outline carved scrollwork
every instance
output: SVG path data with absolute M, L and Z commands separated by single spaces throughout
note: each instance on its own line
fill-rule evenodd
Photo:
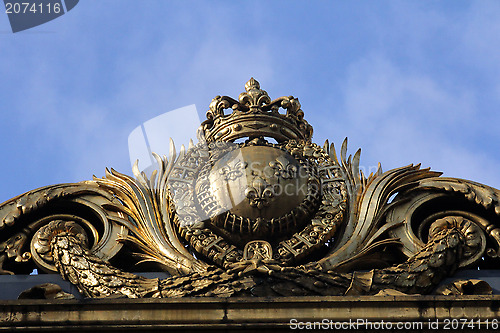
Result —
M 429 230 L 429 238 L 438 231 L 444 228 L 455 227 L 459 229 L 464 238 L 464 252 L 462 255 L 462 259 L 459 264 L 459 267 L 466 267 L 471 266 L 478 262 L 484 256 L 486 247 L 486 237 L 484 232 L 477 223 L 473 222 L 474 220 L 478 221 L 478 217 L 471 214 L 462 214 L 470 217 L 469 219 L 459 215 L 453 215 L 453 210 L 448 212 L 439 214 L 427 218 L 426 220 L 435 220 L 432 226 Z M 419 229 L 422 230 L 427 223 L 424 221 Z M 446 216 L 439 219 L 435 219 L 439 216 Z
M 303 267 L 283 267 L 273 260 L 271 244 L 261 241 L 254 241 L 247 244 L 243 260 L 235 263 L 227 271 L 216 268 L 212 268 L 202 273 L 192 273 L 186 276 L 174 277 L 163 280 L 143 278 L 117 269 L 93 255 L 86 246 L 86 239 L 80 226 L 72 221 L 52 221 L 40 230 L 37 236 L 44 254 L 51 253 L 59 273 L 77 286 L 81 293 L 90 297 L 126 296 L 131 298 L 142 297 L 227 296 L 303 295 L 333 295 L 374 294 L 382 290 L 389 288 L 409 293 L 427 293 L 434 287 L 435 283 L 457 268 L 458 261 L 467 246 L 466 236 L 468 227 L 463 223 L 455 219 L 441 219 L 433 223 L 429 241 L 421 251 L 400 265 L 361 273 L 346 274 Z M 45 252 L 45 247 L 50 247 L 50 251 Z
M 271 100 L 256 80 L 250 79 L 238 100 L 226 96 L 214 98 L 200 131 L 200 144 L 181 147 L 178 155 L 172 141 L 168 158 L 154 155 L 159 167 L 149 178 L 134 165 L 134 178 L 108 169 L 105 177 L 88 182 L 51 186 L 26 193 L 0 205 L 0 274 L 27 273 L 35 266 L 51 273 L 57 271 L 88 297 L 132 297 L 358 295 L 402 293 L 430 293 L 447 277 L 460 268 L 497 267 L 500 254 L 500 191 L 474 182 L 441 177 L 441 173 L 411 165 L 383 172 L 380 166 L 375 173 L 365 176 L 359 167 L 360 149 L 352 156 L 347 156 L 347 140 L 342 144 L 339 157 L 334 146 L 326 142 L 323 148 L 311 142 L 312 128 L 304 119 L 299 101 L 291 96 Z M 122 262 L 111 261 L 133 250 L 140 263 L 153 263 L 155 268 L 169 272 L 172 276 L 164 280 L 148 279 L 127 272 Z M 466 293 L 470 290 L 488 290 L 484 282 L 447 285 L 437 291 L 443 294 Z M 225 109 L 232 109 L 232 114 L 224 114 Z M 233 142 L 246 137 L 244 142 Z
M 52 241 L 57 234 L 68 233 L 72 234 L 77 238 L 84 248 L 89 249 L 88 238 L 86 233 L 79 223 L 77 223 L 73 220 L 81 220 L 76 217 L 66 216 L 68 217 L 59 216 L 55 217 L 55 221 L 51 216 L 51 222 L 47 223 L 35 233 L 32 239 L 31 244 L 32 251 L 31 252 L 36 263 L 47 271 L 56 271 L 52 249 Z M 80 250 L 76 252 L 81 255 Z M 58 218 L 66 218 L 64 219 L 56 219 Z
M 61 218 L 66 219 L 70 217 L 83 225 L 90 235 L 92 252 L 107 261 L 117 254 L 122 244 L 117 242 L 121 234 L 125 235 L 127 231 L 112 221 L 116 218 L 120 218 L 120 214 L 106 209 L 106 207 L 118 204 L 117 200 L 108 192 L 104 191 L 91 181 L 82 183 L 55 185 L 32 191 L 12 199 L 0 205 L 0 231 L 0 273 L 8 274 L 29 273 L 35 266 L 51 272 L 56 272 L 55 267 L 41 259 L 33 249 L 32 244 L 33 235 L 41 228 L 52 220 Z
M 422 248 L 426 241 L 430 225 L 435 220 L 445 218 L 460 222 L 462 227 L 466 229 L 468 247 L 459 267 L 469 267 L 481 265 L 485 257 L 496 258 L 499 247 L 498 228 L 500 220 L 498 212 L 498 191 L 483 185 L 458 179 L 442 178 L 428 178 L 420 181 L 400 192 L 394 201 L 393 206 L 387 213 L 388 224 L 393 224 L 397 221 L 401 221 L 400 225 L 390 231 L 391 236 L 399 238 L 403 246 L 403 251 L 406 255 L 411 256 Z

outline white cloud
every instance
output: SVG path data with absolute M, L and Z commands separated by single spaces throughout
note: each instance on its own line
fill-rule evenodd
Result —
M 495 186 L 500 185 L 500 176 L 494 171 L 499 159 L 487 146 L 481 150 L 473 149 L 484 141 L 484 133 L 480 123 L 476 121 L 477 114 L 481 111 L 476 104 L 476 92 L 468 90 L 464 87 L 449 86 L 430 74 L 415 73 L 401 69 L 382 56 L 378 55 L 368 57 L 352 64 L 349 71 L 344 92 L 344 108 L 346 127 L 343 129 L 363 147 L 365 164 L 373 165 L 380 159 L 385 170 L 412 163 L 422 162 L 423 167 L 431 166 L 435 170 L 444 171 L 445 175 L 471 179 L 481 179 L 488 184 Z
M 361 17 L 365 11 L 369 21 L 335 21 L 335 33 L 325 28 L 331 26 L 327 16 L 302 23 L 305 7 L 292 3 L 284 9 L 281 4 L 180 4 L 169 2 L 154 2 L 137 10 L 130 2 L 108 0 L 97 3 L 81 2 L 72 12 L 46 25 L 54 34 L 26 34 L 0 38 L 2 52 L 0 94 L 6 112 L 1 115 L 5 127 L 1 135 L 4 153 L 16 157 L 4 162 L 3 174 L 29 174 L 30 180 L 5 179 L 7 190 L 0 191 L 0 201 L 36 186 L 58 182 L 89 179 L 92 173 L 102 176 L 107 165 L 130 174 L 127 146 L 128 135 L 138 125 L 165 112 L 194 103 L 203 119 L 203 112 L 216 94 L 237 97 L 249 76 L 255 76 L 275 99 L 272 89 L 299 96 L 307 118 L 315 128 L 315 138 L 329 138 L 339 146 L 344 135 L 350 137 L 350 151 L 363 147 L 362 163 L 369 166 L 381 161 L 385 169 L 415 162 L 444 171 L 447 175 L 473 179 L 500 187 L 500 180 L 495 171 L 500 134 L 498 130 L 499 52 L 499 6 L 494 2 L 480 2 L 449 12 L 435 6 L 395 3 L 386 11 L 374 12 L 348 7 Z M 333 14 L 335 5 L 326 5 Z

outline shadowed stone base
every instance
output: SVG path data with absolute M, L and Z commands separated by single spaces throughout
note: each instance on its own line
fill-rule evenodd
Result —
M 355 330 L 359 332 L 374 325 L 391 325 L 394 330 L 399 322 L 425 331 L 437 322 L 441 328 L 451 319 L 473 321 L 475 332 L 482 324 L 482 329 L 496 329 L 492 326 L 495 321 L 499 330 L 498 319 L 500 315 L 500 295 L 489 296 L 397 296 L 293 297 L 269 299 L 261 298 L 241 299 L 211 298 L 161 299 L 97 299 L 75 300 L 29 300 L 1 301 L 0 306 L 0 331 L 12 329 L 63 331 L 137 331 L 156 330 L 229 332 L 234 331 L 259 331 L 271 329 L 286 332 L 295 331 L 315 324 L 317 329 L 342 322 L 360 323 Z M 334 330 L 336 326 L 328 326 Z

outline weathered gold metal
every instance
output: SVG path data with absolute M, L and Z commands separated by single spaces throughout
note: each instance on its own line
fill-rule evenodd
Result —
M 177 153 L 172 142 L 169 158 L 155 155 L 159 168 L 149 179 L 134 166 L 135 179 L 112 170 L 103 178 L 75 184 L 55 185 L 28 192 L 0 205 L 0 273 L 9 274 L 29 273 L 35 266 L 47 272 L 57 272 L 76 286 L 87 297 L 125 296 L 131 298 L 148 297 L 221 296 L 282 296 L 408 294 L 458 294 L 492 292 L 483 281 L 469 281 L 441 287 L 442 281 L 459 269 L 469 267 L 497 267 L 500 254 L 500 191 L 471 181 L 440 177 L 440 173 L 411 165 L 366 176 L 359 170 L 360 150 L 353 156 L 347 156 L 347 139 L 342 145 L 339 157 L 328 141 L 321 147 L 312 142 L 312 127 L 306 122 L 299 101 L 291 96 L 272 100 L 253 77 L 237 100 L 224 96 L 215 97 L 198 132 L 199 143 Z M 130 273 L 132 263 L 167 271 L 173 276 L 165 280 L 149 279 Z

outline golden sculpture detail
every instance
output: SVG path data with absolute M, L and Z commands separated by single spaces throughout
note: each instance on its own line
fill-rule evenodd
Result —
M 298 295 L 342 295 L 373 294 L 390 289 L 406 293 L 430 293 L 458 269 L 469 267 L 497 267 L 500 253 L 500 191 L 471 181 L 440 177 L 440 173 L 412 165 L 384 172 L 380 169 L 367 177 L 359 170 L 360 150 L 353 156 L 347 156 L 347 139 L 342 145 L 338 159 L 334 146 L 327 142 L 321 147 L 312 142 L 312 128 L 305 120 L 299 101 L 291 96 L 272 100 L 253 77 L 237 100 L 224 96 L 215 97 L 197 134 L 199 143 L 177 152 L 171 141 L 169 158 L 154 154 L 159 166 L 149 179 L 134 166 L 135 179 L 110 169 L 104 178 L 80 183 L 50 186 L 28 192 L 0 205 L 0 274 L 27 274 L 35 267 L 50 273 L 57 272 L 76 286 L 87 297 L 277 296 Z M 133 268 L 168 271 L 172 277 L 162 280 L 144 278 L 130 272 Z M 481 286 L 475 290 L 488 290 L 481 281 L 439 287 L 443 294 L 463 293 L 467 286 Z

